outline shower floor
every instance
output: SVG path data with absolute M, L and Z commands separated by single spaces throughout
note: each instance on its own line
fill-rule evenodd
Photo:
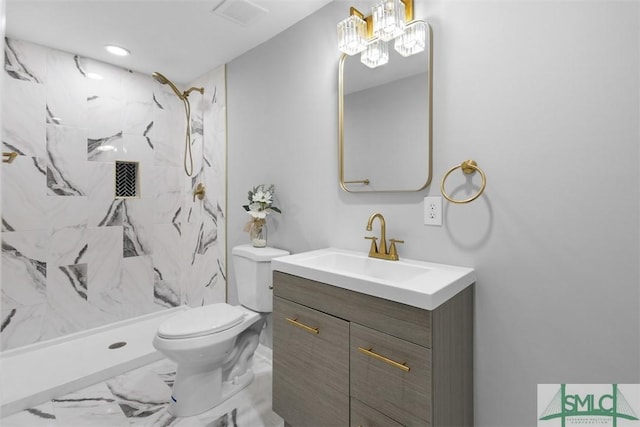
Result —
M 217 407 L 198 416 L 175 418 L 167 412 L 175 371 L 175 364 L 166 358 L 99 383 L 54 399 L 38 406 L 13 414 L 0 420 L 1 427 L 85 427 L 102 426 L 106 427 L 133 426 L 227 427 L 282 427 L 285 422 L 271 410 L 272 365 L 270 349 L 261 345 L 256 352 L 253 362 L 254 380 L 249 386 Z
M 2 352 L 0 356 L 0 389 L 1 415 L 5 416 L 34 406 L 65 394 L 105 380 L 117 375 L 159 360 L 164 357 L 151 344 L 160 322 L 186 308 L 182 306 L 153 313 L 54 339 Z M 126 345 L 113 349 L 108 348 L 113 344 L 126 343 Z

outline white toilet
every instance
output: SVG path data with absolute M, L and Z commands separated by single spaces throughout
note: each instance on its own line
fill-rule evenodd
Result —
M 168 410 L 173 416 L 189 416 L 201 413 L 216 406 L 250 384 L 253 379 L 251 364 L 267 314 L 272 311 L 272 280 L 271 259 L 281 256 L 288 255 L 288 251 L 272 248 L 255 248 L 250 245 L 242 245 L 233 248 L 232 253 L 240 306 L 233 306 L 225 303 L 213 304 L 187 310 L 169 318 L 160 324 L 153 342 L 154 347 L 177 364 L 177 372 L 173 386 L 171 400 Z

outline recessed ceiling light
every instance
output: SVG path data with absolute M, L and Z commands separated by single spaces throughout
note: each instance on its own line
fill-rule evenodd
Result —
M 104 77 L 97 73 L 89 72 L 85 75 L 89 78 L 95 80 L 103 80 Z
M 130 51 L 124 48 L 114 45 L 105 45 L 105 49 L 110 53 L 114 55 L 121 56 L 128 56 L 130 53 Z

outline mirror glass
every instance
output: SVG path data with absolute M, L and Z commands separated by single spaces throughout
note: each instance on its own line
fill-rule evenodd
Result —
M 372 69 L 361 63 L 359 54 L 352 56 L 343 55 L 339 63 L 339 154 L 340 183 L 343 189 L 350 192 L 395 191 L 419 191 L 427 186 L 431 179 L 431 98 L 431 29 L 427 33 L 427 50 L 409 57 L 403 57 L 393 49 L 393 42 L 389 42 L 389 62 L 382 66 Z

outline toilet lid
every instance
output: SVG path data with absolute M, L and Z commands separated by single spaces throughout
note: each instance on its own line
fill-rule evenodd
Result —
M 225 303 L 218 303 L 190 309 L 171 317 L 160 324 L 158 331 L 158 335 L 163 338 L 190 338 L 213 334 L 219 332 L 226 330 L 242 322 L 245 313 L 239 308 Z

